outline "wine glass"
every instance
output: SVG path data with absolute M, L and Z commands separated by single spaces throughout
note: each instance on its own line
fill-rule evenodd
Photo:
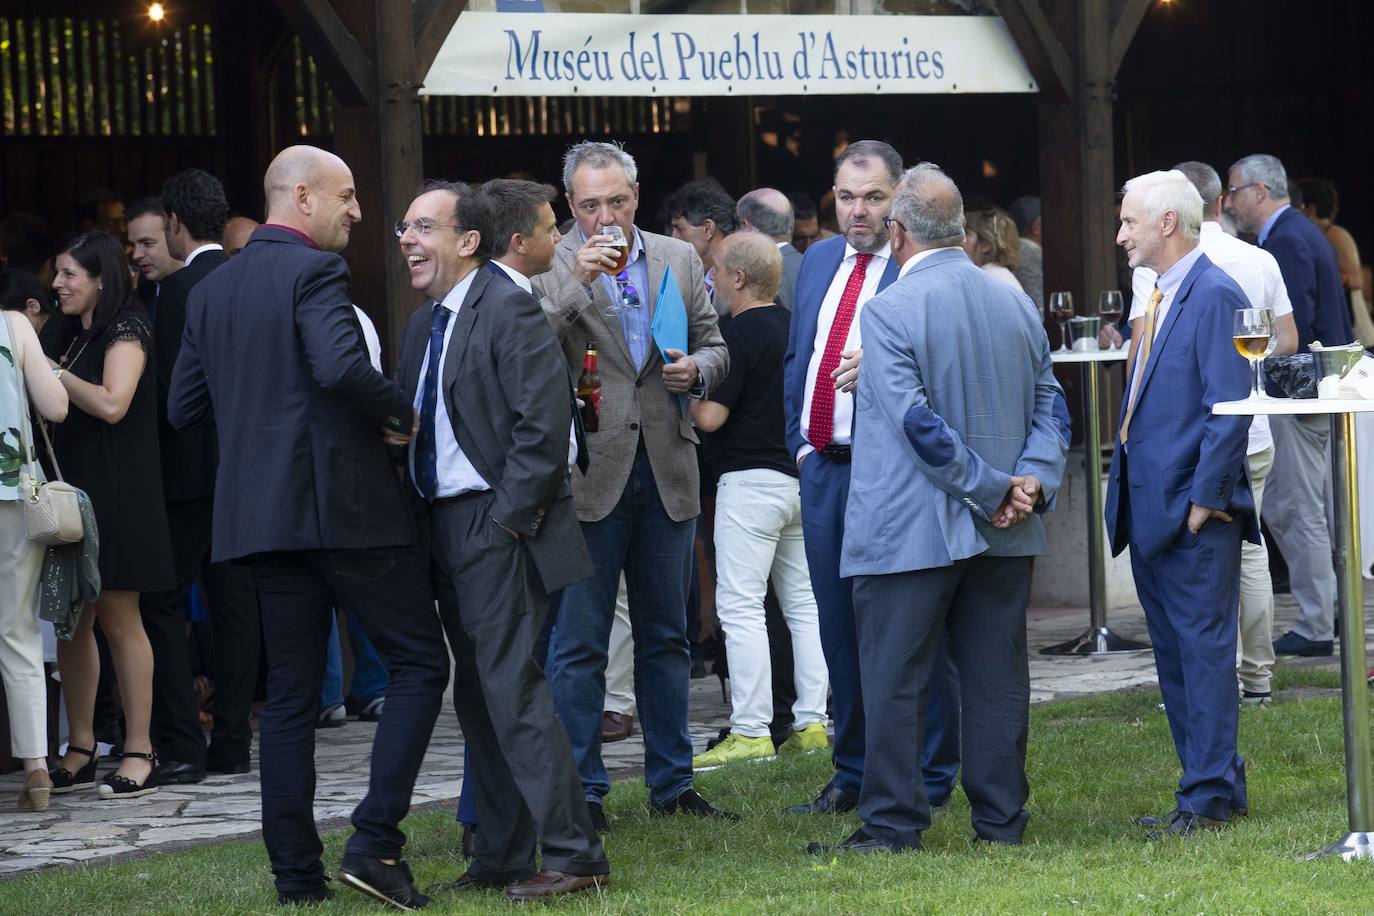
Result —
M 1118 290 L 1108 290 L 1100 292 L 1099 299 L 1099 313 L 1103 320 L 1104 326 L 1109 325 L 1115 327 L 1119 322 L 1124 309 L 1122 292 Z M 1111 349 L 1118 349 L 1114 343 Z
M 1071 292 L 1052 292 L 1050 299 L 1050 307 L 1051 315 L 1060 323 L 1061 337 L 1060 352 L 1066 352 L 1070 349 L 1067 342 L 1068 338 L 1068 330 L 1067 325 L 1068 321 L 1074 314 L 1073 298 Z
M 1235 310 L 1233 326 L 1233 338 L 1238 353 L 1251 362 L 1252 390 L 1249 400 L 1254 401 L 1268 399 L 1262 388 L 1260 366 L 1263 359 L 1271 349 L 1274 336 L 1273 332 L 1274 312 L 1270 309 L 1243 308 Z

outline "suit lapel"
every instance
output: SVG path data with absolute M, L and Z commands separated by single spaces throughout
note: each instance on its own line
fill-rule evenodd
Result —
M 1136 398 L 1137 403 L 1144 397 L 1146 389 L 1154 373 L 1155 368 L 1159 361 L 1158 356 L 1162 351 L 1170 335 L 1186 305 L 1194 282 L 1203 269 L 1211 263 L 1204 255 L 1199 257 L 1181 283 L 1162 325 L 1157 332 L 1153 343 Z
M 478 316 L 479 302 L 488 285 L 492 280 L 490 273 L 484 270 L 478 270 L 457 314 L 444 361 L 444 374 L 441 381 L 446 391 L 452 390 L 453 383 L 460 374 L 473 328 Z
M 400 383 L 409 402 L 414 404 L 425 354 L 425 338 L 428 326 L 426 318 L 431 315 L 434 304 L 434 300 L 428 300 L 424 306 L 416 311 L 408 321 L 404 332 L 400 357 Z
M 876 292 L 880 292 L 887 288 L 890 284 L 896 280 L 900 271 L 900 266 L 890 254 L 886 260 L 884 271 L 880 277 Z M 928 262 L 931 258 L 926 259 Z
M 808 286 L 803 290 L 799 279 L 797 296 L 798 302 L 794 304 L 794 314 L 800 321 L 798 337 L 797 369 L 804 384 L 818 328 L 819 313 L 829 286 L 843 259 L 844 243 L 842 238 L 840 244 L 831 246 L 823 252 L 823 257 L 815 271 L 807 273 Z M 801 270 L 806 271 L 805 259 Z

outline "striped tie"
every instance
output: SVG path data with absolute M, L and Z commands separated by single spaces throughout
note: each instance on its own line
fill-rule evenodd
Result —
M 1156 286 L 1146 307 L 1144 329 L 1135 364 L 1127 410 L 1121 426 L 1119 438 L 1124 445 L 1128 440 L 1128 430 L 1137 401 L 1140 386 L 1151 351 L 1155 333 L 1157 312 L 1164 293 Z

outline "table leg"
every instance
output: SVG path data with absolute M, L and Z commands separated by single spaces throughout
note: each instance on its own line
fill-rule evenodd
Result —
M 1335 523 L 1339 540 L 1335 547 L 1340 638 L 1344 735 L 1349 833 L 1334 845 L 1305 857 L 1310 860 L 1338 856 L 1346 860 L 1374 859 L 1374 780 L 1371 775 L 1369 703 L 1366 681 L 1366 660 L 1360 540 L 1358 524 L 1359 503 L 1355 442 L 1355 414 L 1344 413 L 1331 416 L 1331 437 Z
M 1041 653 L 1051 655 L 1090 655 L 1147 650 L 1150 645 L 1115 635 L 1106 624 L 1107 611 L 1101 458 L 1100 406 L 1101 402 L 1101 364 L 1095 361 L 1083 363 L 1085 443 L 1085 467 L 1090 609 L 1090 625 L 1087 631 L 1070 641 L 1041 649 Z

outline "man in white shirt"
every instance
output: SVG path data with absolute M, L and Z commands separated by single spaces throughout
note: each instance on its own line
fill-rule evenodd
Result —
M 1226 233 L 1220 223 L 1222 184 L 1218 173 L 1206 163 L 1191 161 L 1175 165 L 1199 191 L 1204 207 L 1199 242 L 1202 252 L 1240 286 L 1252 307 L 1274 310 L 1276 346 L 1270 356 L 1295 353 L 1298 336 L 1292 308 L 1278 263 L 1270 253 Z M 1242 546 L 1237 664 L 1243 703 L 1260 706 L 1271 702 L 1270 684 L 1274 654 L 1272 642 L 1273 596 L 1266 546 L 1244 542 Z M 1247 458 L 1257 518 L 1260 512 L 1265 481 L 1273 465 L 1274 445 L 1267 417 L 1256 416 L 1250 428 Z M 1156 279 L 1154 271 L 1142 266 L 1133 271 L 1133 297 L 1130 319 L 1133 332 L 1139 331 Z M 1103 332 L 1110 342 L 1121 343 L 1113 328 Z M 1134 333 L 1129 359 L 1133 364 L 1138 334 Z
M 799 468 L 804 539 L 813 590 L 817 603 L 823 649 L 831 680 L 835 775 L 814 801 L 787 809 L 798 814 L 850 811 L 857 807 L 864 766 L 865 730 L 851 580 L 840 577 L 839 566 L 849 488 L 854 407 L 853 396 L 862 355 L 858 317 L 865 303 L 897 278 L 899 265 L 892 259 L 886 218 L 903 171 L 901 157 L 887 142 L 863 140 L 850 144 L 837 161 L 834 180 L 836 211 L 842 235 L 809 245 L 797 279 L 784 372 L 785 445 Z M 934 808 L 946 803 L 958 768 L 958 698 L 948 694 L 947 662 L 943 650 L 934 666 L 922 760 L 927 793 Z

